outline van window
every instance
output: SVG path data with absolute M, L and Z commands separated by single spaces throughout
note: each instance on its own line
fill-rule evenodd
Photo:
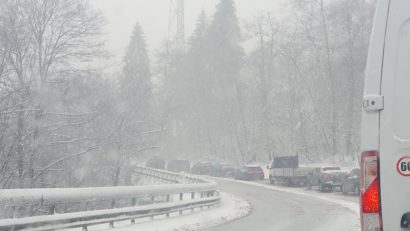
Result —
M 394 128 L 394 132 L 397 137 L 401 139 L 410 139 L 410 72 L 410 21 L 407 21 L 402 25 L 398 35 L 398 46 L 396 58 L 396 68 L 395 66 L 396 73 L 394 77 L 395 86 L 394 93 L 395 95 L 393 105 L 394 105 L 392 122 Z

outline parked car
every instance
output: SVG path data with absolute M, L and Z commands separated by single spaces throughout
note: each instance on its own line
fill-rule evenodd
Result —
M 234 178 L 238 180 L 263 180 L 264 178 L 264 174 L 263 169 L 259 166 L 243 166 L 235 171 Z
M 344 178 L 346 174 L 342 171 L 340 167 L 332 166 L 327 166 L 321 168 L 319 180 L 319 190 L 322 191 L 334 191 L 336 187 L 337 188 L 341 191 L 342 187 L 342 181 Z
M 206 162 L 201 162 L 194 164 L 191 169 L 191 173 L 201 175 L 212 175 L 214 171 L 214 167 L 212 163 Z
M 173 172 L 183 172 L 190 173 L 190 163 L 188 160 L 184 160 L 175 159 L 171 160 L 167 163 L 167 170 Z
M 166 164 L 165 160 L 162 159 L 158 157 L 154 157 L 147 161 L 147 162 L 145 166 L 151 168 L 165 170 Z
M 349 174 L 345 177 L 342 183 L 342 190 L 343 194 L 355 193 L 353 194 L 358 195 L 360 194 L 360 169 L 358 168 L 354 168 L 356 169 L 352 169 Z
M 232 165 L 221 163 L 220 164 L 216 164 L 214 165 L 214 169 L 212 174 L 213 176 L 222 177 L 233 177 L 234 175 L 235 169 Z

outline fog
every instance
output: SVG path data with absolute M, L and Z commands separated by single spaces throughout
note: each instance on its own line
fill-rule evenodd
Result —
M 124 53 L 134 26 L 137 21 L 143 26 L 150 54 L 154 52 L 168 36 L 169 15 L 170 7 L 170 1 L 164 0 L 152 0 L 148 1 L 138 0 L 121 0 L 117 1 L 107 0 L 91 0 L 90 3 L 94 8 L 104 14 L 107 24 L 104 28 L 107 35 L 107 48 L 111 50 L 117 57 L 121 57 Z M 248 21 L 255 17 L 259 12 L 263 12 L 267 9 L 272 12 L 279 13 L 282 5 L 279 0 L 259 0 L 255 1 L 243 1 L 237 5 L 237 13 L 241 23 Z M 185 2 L 185 31 L 188 36 L 194 31 L 197 17 L 203 9 L 210 16 L 214 11 L 218 0 L 190 0 Z
M 185 0 L 185 48 L 178 47 L 173 39 L 168 40 L 169 1 L 101 0 L 65 0 L 25 1 L 3 0 L 0 6 L 0 188 L 112 186 L 129 184 L 133 165 L 144 165 L 150 158 L 157 157 L 165 160 L 184 159 L 193 164 L 200 161 L 227 163 L 237 166 L 249 163 L 266 164 L 275 156 L 299 155 L 301 163 L 345 162 L 356 163 L 360 140 L 359 129 L 364 71 L 375 3 L 371 0 L 290 0 L 279 2 L 268 0 L 215 0 Z

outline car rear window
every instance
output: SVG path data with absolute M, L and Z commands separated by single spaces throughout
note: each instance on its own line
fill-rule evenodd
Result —
M 261 171 L 263 170 L 259 167 L 248 167 L 249 170 L 257 171 Z

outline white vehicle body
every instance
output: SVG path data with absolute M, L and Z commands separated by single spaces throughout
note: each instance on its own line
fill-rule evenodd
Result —
M 379 0 L 371 40 L 366 73 L 363 105 L 361 142 L 362 156 L 362 181 L 361 204 L 362 230 L 375 230 L 395 231 L 407 229 L 406 224 L 410 222 L 406 220 L 404 215 L 410 212 L 410 74 L 410 0 Z

